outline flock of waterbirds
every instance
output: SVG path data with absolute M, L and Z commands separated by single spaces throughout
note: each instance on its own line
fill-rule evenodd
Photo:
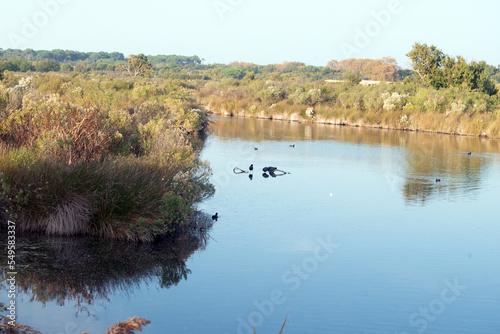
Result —
M 280 170 L 276 167 L 271 166 L 267 166 L 262 168 L 263 172 L 262 176 L 265 178 L 281 176 L 292 173 L 290 173 Z M 253 163 L 248 167 L 248 171 L 245 170 L 238 167 L 234 167 L 233 172 L 236 174 L 249 174 L 249 180 L 253 180 L 254 163 Z M 217 221 L 218 217 L 218 212 L 212 216 L 212 220 Z M 436 178 L 435 181 L 436 183 L 441 182 L 441 178 Z M 289 147 L 291 148 L 295 148 L 295 144 L 290 144 Z M 471 156 L 473 152 L 468 152 L 467 155 Z M 259 147 L 254 147 L 254 150 L 259 150 Z

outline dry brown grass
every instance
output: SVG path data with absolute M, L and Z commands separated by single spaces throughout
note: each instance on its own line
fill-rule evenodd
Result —
M 107 334 L 134 334 L 134 331 L 142 331 L 143 327 L 151 323 L 152 322 L 146 319 L 137 317 L 133 317 L 123 322 L 120 322 L 115 324 L 110 327 L 106 333 Z
M 65 202 L 57 206 L 54 212 L 49 217 L 42 220 L 41 224 L 42 226 L 46 225 L 45 230 L 47 235 L 74 235 L 87 233 L 89 229 L 89 223 L 92 216 L 92 211 L 90 205 L 86 199 L 80 196 L 74 196 L 74 197 Z

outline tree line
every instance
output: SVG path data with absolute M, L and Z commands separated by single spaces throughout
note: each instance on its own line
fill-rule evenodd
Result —
M 0 50 L 0 73 L 6 70 L 14 72 L 22 72 L 37 71 L 41 72 L 60 71 L 75 71 L 83 73 L 93 71 L 106 71 L 127 73 L 134 76 L 141 75 L 155 75 L 160 77 L 187 80 L 233 79 L 242 80 L 257 78 L 267 78 L 277 75 L 311 80 L 342 79 L 356 83 L 363 79 L 392 82 L 404 80 L 412 80 L 421 85 L 437 88 L 460 87 L 493 95 L 497 93 L 496 84 L 500 82 L 500 65 L 495 67 L 482 62 L 466 62 L 464 58 L 459 56 L 455 57 L 445 54 L 435 46 L 416 43 L 407 55 L 412 62 L 412 69 L 402 69 L 393 58 L 387 57 L 380 59 L 346 59 L 341 61 L 331 60 L 324 66 L 314 66 L 299 62 L 284 62 L 280 64 L 257 65 L 253 63 L 235 62 L 228 64 L 203 64 L 203 59 L 197 56 L 167 55 L 132 55 L 127 58 L 120 52 L 83 52 L 59 49 L 50 51 L 28 49 L 24 50 L 14 49 Z
M 110 59 L 114 61 L 124 61 L 125 57 L 122 53 L 116 52 L 109 53 L 107 52 L 82 52 L 70 50 L 54 49 L 56 50 L 39 50 L 27 49 L 23 50 L 17 49 L 8 49 L 4 50 L 0 48 L 0 60 L 21 59 L 21 60 L 32 61 L 55 60 L 58 62 L 74 62 L 80 60 L 89 60 L 95 62 L 102 59 Z

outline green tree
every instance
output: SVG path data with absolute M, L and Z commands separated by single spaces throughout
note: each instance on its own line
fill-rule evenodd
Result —
M 241 79 L 245 74 L 241 69 L 237 68 L 227 68 L 222 71 L 222 72 L 225 77 L 237 79 Z
M 410 59 L 412 68 L 418 75 L 424 84 L 428 86 L 432 86 L 436 88 L 440 88 L 443 87 L 444 79 L 441 71 L 442 63 L 445 58 L 445 54 L 434 45 L 428 46 L 424 44 L 415 43 L 411 51 L 407 55 Z
M 36 71 L 42 72 L 59 71 L 60 69 L 60 65 L 56 60 L 52 59 L 47 59 L 36 63 L 35 68 Z
M 125 66 L 125 70 L 129 72 L 132 76 L 136 77 L 142 75 L 148 75 L 152 74 L 153 67 L 147 57 L 143 54 L 138 54 L 140 55 L 131 55 L 127 62 Z
M 74 70 L 72 66 L 68 64 L 62 64 L 61 67 L 61 71 L 72 71 Z
M 425 85 L 434 87 L 435 89 L 450 87 L 459 87 L 473 91 L 479 91 L 490 95 L 495 95 L 498 91 L 495 86 L 494 81 L 490 79 L 490 74 L 491 70 L 485 62 L 471 62 L 469 65 L 462 56 L 452 57 L 445 54 L 433 45 L 429 46 L 416 43 L 413 48 L 407 55 L 412 60 L 412 67 Z
M 10 59 L 3 62 L 2 62 L 1 66 L 2 70 L 7 70 L 13 72 L 19 72 L 20 70 L 19 63 L 15 60 L 17 59 Z
M 469 88 L 471 85 L 472 79 L 470 69 L 470 67 L 467 63 L 464 58 L 458 56 L 455 58 L 448 56 L 447 55 L 443 61 L 443 75 L 446 80 L 447 86 Z
M 470 69 L 472 80 L 470 87 L 471 90 L 475 90 L 486 93 L 491 96 L 497 94 L 498 90 L 496 88 L 494 81 L 490 79 L 487 70 L 487 65 L 485 61 L 477 62 L 472 61 L 470 65 Z
M 352 73 L 346 73 L 343 75 L 343 79 L 351 84 L 356 85 L 358 85 L 361 81 L 361 79 L 358 74 Z

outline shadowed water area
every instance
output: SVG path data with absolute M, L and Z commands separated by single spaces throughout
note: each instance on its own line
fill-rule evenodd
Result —
M 202 243 L 197 238 L 178 239 L 172 242 L 147 245 L 130 245 L 79 239 L 38 238 L 19 242 L 19 264 L 30 264 L 18 276 L 20 322 L 31 325 L 45 333 L 102 333 L 115 322 L 137 315 L 152 321 L 142 333 L 252 333 L 252 320 L 259 333 L 278 333 L 288 312 L 284 333 L 494 333 L 499 329 L 500 271 L 499 224 L 496 211 L 500 191 L 500 142 L 476 138 L 251 119 L 216 118 L 201 156 L 212 165 L 216 195 L 197 207 L 211 215 L 218 211 L 218 219 Z M 288 174 L 264 177 L 262 167 L 273 166 Z M 235 166 L 246 172 L 236 175 Z M 255 165 L 252 174 L 248 173 L 250 164 Z

